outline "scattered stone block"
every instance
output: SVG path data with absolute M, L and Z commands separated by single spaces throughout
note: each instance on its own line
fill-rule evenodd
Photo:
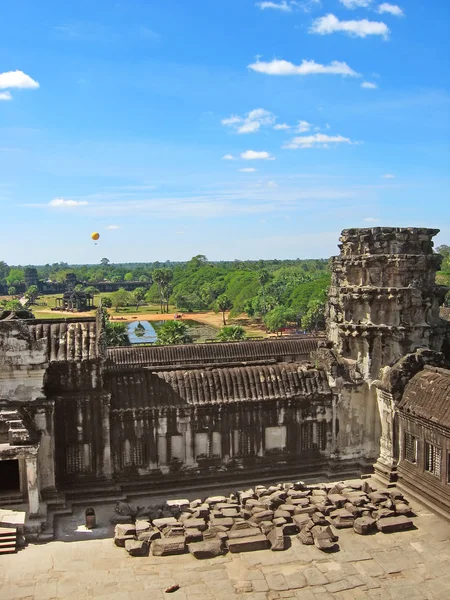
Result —
M 115 526 L 114 537 L 114 544 L 119 547 L 125 547 L 125 543 L 127 540 L 131 540 L 135 539 L 136 531 L 134 524 L 118 524 Z
M 210 521 L 210 526 L 214 527 L 218 526 L 222 527 L 226 529 L 230 529 L 233 525 L 235 521 L 231 518 L 222 516 L 221 518 L 213 517 Z
M 311 533 L 313 537 L 315 546 L 323 551 L 333 551 L 337 550 L 336 542 L 338 541 L 338 537 L 333 532 L 330 526 L 324 526 L 316 525 L 311 529 Z
M 185 539 L 186 543 L 190 543 L 199 542 L 203 541 L 203 533 L 197 529 L 193 528 L 186 528 L 184 532 Z
M 137 535 L 142 532 L 148 531 L 153 528 L 148 520 L 137 520 L 135 524 L 135 528 L 136 534 Z
M 297 537 L 301 542 L 302 544 L 307 545 L 314 545 L 314 539 L 312 534 L 311 531 L 305 528 L 300 531 L 300 532 L 297 536 Z
M 287 549 L 288 545 L 288 538 L 284 534 L 282 527 L 274 527 L 267 535 L 267 539 L 269 540 L 271 547 L 271 551 L 283 551 Z
M 185 540 L 184 536 L 182 537 L 174 537 L 157 539 L 152 542 L 152 554 L 155 556 L 166 556 L 171 555 L 184 554 L 186 546 Z
M 345 509 L 338 509 L 338 513 L 333 523 L 335 527 L 339 529 L 346 528 L 351 528 L 354 524 L 355 516 L 344 508 Z
M 328 494 L 328 500 L 338 508 L 340 508 L 344 507 L 345 503 L 347 502 L 347 498 L 341 494 L 337 494 L 336 493 L 332 494 Z
M 168 517 L 156 519 L 153 520 L 153 525 L 159 529 L 162 530 L 171 525 L 178 525 L 178 522 L 176 518 L 172 516 Z
M 296 523 L 288 523 L 286 524 L 281 526 L 284 535 L 287 536 L 295 535 L 298 533 L 299 529 Z
M 188 550 L 195 558 L 200 559 L 204 559 L 213 558 L 218 556 L 222 554 L 222 543 L 218 540 L 210 540 L 202 542 L 188 544 Z
M 268 549 L 270 547 L 270 543 L 266 536 L 262 534 L 254 536 L 246 537 L 242 538 L 230 539 L 227 541 L 227 545 L 228 549 L 231 553 L 235 553 Z
M 273 521 L 261 521 L 257 526 L 259 525 L 259 529 L 261 530 L 263 534 L 267 535 L 276 525 Z
M 293 522 L 297 525 L 299 529 L 301 529 L 310 521 L 310 517 L 309 514 L 302 514 L 298 515 L 294 515 L 293 518 Z
M 409 516 L 413 514 L 410 506 L 404 502 L 396 502 L 394 506 L 395 514 L 400 515 Z
M 249 518 L 250 522 L 259 523 L 262 521 L 271 520 L 273 519 L 274 513 L 272 510 L 265 510 L 254 514 Z
M 128 553 L 132 556 L 148 556 L 149 550 L 149 542 L 145 540 L 141 540 L 127 539 L 125 542 L 125 548 Z
M 188 499 L 174 499 L 172 500 L 168 500 L 167 499 L 166 504 L 169 509 L 176 508 L 182 511 L 186 508 L 190 507 L 190 503 Z
M 140 532 L 137 536 L 138 540 L 141 541 L 146 541 L 149 543 L 153 541 L 154 539 L 158 539 L 161 537 L 161 533 L 159 530 L 155 529 L 152 528 L 151 530 L 147 531 Z
M 248 528 L 250 529 L 246 529 L 230 530 L 228 533 L 228 539 L 237 539 L 251 537 L 260 536 L 262 531 L 258 528 Z
M 277 509 L 274 514 L 274 518 L 280 518 L 291 519 L 291 512 L 279 509 Z
M 282 517 L 278 517 L 273 519 L 273 524 L 278 527 L 283 525 L 288 523 L 287 519 L 286 519 Z
M 291 504 L 283 504 L 278 507 L 278 510 L 280 510 L 284 512 L 288 512 L 290 515 L 294 514 L 295 510 L 295 505 Z
M 413 521 L 405 516 L 401 515 L 400 516 L 388 517 L 377 520 L 376 524 L 379 531 L 385 533 L 389 533 L 407 530 L 412 529 L 414 526 Z
M 224 496 L 212 496 L 207 498 L 206 497 L 205 504 L 206 504 L 210 506 L 213 506 L 219 503 L 225 503 L 227 500 L 228 499 Z
M 192 517 L 188 519 L 186 519 L 183 523 L 184 527 L 187 528 L 195 528 L 201 531 L 203 531 L 207 529 L 207 525 L 204 519 L 197 518 L 193 517 Z
M 355 519 L 353 526 L 355 533 L 362 535 L 366 535 L 372 532 L 376 527 L 376 521 L 369 516 L 364 516 Z

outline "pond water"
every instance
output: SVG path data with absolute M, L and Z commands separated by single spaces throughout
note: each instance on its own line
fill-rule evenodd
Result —
M 154 328 L 150 322 L 146 321 L 135 322 L 129 323 L 128 328 L 128 336 L 131 344 L 154 343 L 157 339 L 157 334 Z
M 143 321 L 135 321 L 128 324 L 128 336 L 131 344 L 147 344 L 157 342 L 157 331 L 159 326 L 165 322 L 163 321 L 158 321 L 152 322 L 141 320 Z M 203 342 L 207 340 L 213 339 L 217 336 L 218 329 L 209 325 L 206 325 L 190 319 L 183 319 L 183 322 L 188 326 L 194 342 Z

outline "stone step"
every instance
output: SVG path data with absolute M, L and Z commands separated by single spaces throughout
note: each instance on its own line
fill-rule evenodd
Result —
M 16 535 L 12 535 L 10 536 L 4 536 L 0 537 L 0 545 L 4 545 L 10 543 L 14 543 L 15 545 L 17 540 Z
M 16 528 L 6 527 L 0 527 L 0 538 L 4 537 L 5 536 L 12 536 L 12 535 L 16 536 L 17 531 Z
M 16 553 L 17 551 L 16 547 L 14 546 L 15 547 L 10 547 L 4 548 L 0 547 L 0 555 L 7 554 Z
M 11 548 L 9 547 L 15 548 L 16 546 L 16 540 L 15 536 L 12 540 L 8 540 L 4 541 L 5 540 L 0 540 L 0 548 Z

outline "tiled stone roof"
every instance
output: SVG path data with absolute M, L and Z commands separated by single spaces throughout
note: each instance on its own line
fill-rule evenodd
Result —
M 226 404 L 236 402 L 281 400 L 303 398 L 331 395 L 325 371 L 312 368 L 308 365 L 295 363 L 278 363 L 269 366 L 263 365 L 227 368 L 200 369 L 153 372 L 149 370 L 136 371 L 132 373 L 122 372 L 112 372 L 108 374 L 106 386 L 112 394 L 112 407 L 121 409 L 160 406 L 219 404 Z
M 285 362 L 294 361 L 310 360 L 310 354 L 317 349 L 319 338 L 312 338 L 284 339 L 280 338 L 256 341 L 225 343 L 194 344 L 175 346 L 156 346 L 109 348 L 107 352 L 108 361 L 107 365 L 109 369 L 142 367 L 147 366 L 155 367 L 164 366 L 200 365 L 220 363 L 241 363 L 272 359 Z
M 398 405 L 399 410 L 413 416 L 418 417 L 435 423 L 450 429 L 450 370 L 426 366 L 423 370 L 415 375 L 411 380 L 406 387 L 402 398 Z

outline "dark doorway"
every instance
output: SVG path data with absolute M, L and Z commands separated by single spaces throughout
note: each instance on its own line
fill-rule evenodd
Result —
M 0 460 L 0 493 L 11 492 L 16 492 L 20 491 L 19 464 L 18 460 Z

